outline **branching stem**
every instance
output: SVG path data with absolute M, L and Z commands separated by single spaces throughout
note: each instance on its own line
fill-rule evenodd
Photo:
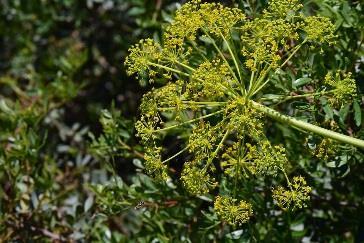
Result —
M 239 81 L 237 80 L 239 80 L 236 76 L 234 71 L 232 69 L 229 63 L 225 57 L 223 53 L 219 47 L 217 45 L 214 39 L 209 35 L 207 31 L 203 30 L 203 31 L 208 38 L 209 38 L 213 45 L 215 49 L 216 49 L 220 56 L 226 64 L 231 74 L 236 82 L 240 85 Z
M 153 66 L 173 72 L 177 74 L 182 75 L 186 77 L 190 77 L 191 79 L 191 75 L 190 74 L 173 68 L 163 65 L 151 62 L 147 63 L 152 66 Z M 229 90 L 229 88 L 225 86 L 220 83 L 215 84 L 218 85 L 227 91 L 233 92 L 231 93 L 234 94 L 235 92 L 231 87 Z M 200 79 L 196 79 L 198 80 L 202 82 L 204 81 Z M 227 94 L 229 94 L 228 92 Z
M 177 157 L 188 149 L 188 146 L 187 146 L 172 156 L 167 159 L 161 162 L 164 163 L 165 163 Z
M 214 152 L 213 152 L 211 156 L 207 162 L 204 168 L 206 171 L 210 165 L 222 147 L 222 146 L 224 142 L 228 136 L 230 132 L 230 131 L 228 128 L 224 135 Z
M 302 43 L 297 46 L 296 47 L 294 50 L 286 60 L 281 64 L 279 69 L 276 70 L 278 70 L 287 64 L 287 63 L 297 52 L 306 42 L 307 40 L 306 38 Z
M 181 75 L 189 77 L 191 75 L 189 74 L 184 72 L 170 67 L 163 65 L 151 62 L 147 63 L 152 66 L 153 66 L 164 69 L 168 71 L 174 72 Z
M 246 93 L 244 83 L 242 81 L 241 72 L 238 64 L 237 59 L 234 54 L 229 43 L 221 32 L 221 31 L 219 32 L 224 42 L 225 42 L 229 52 L 233 60 L 234 64 L 236 68 L 237 74 L 238 72 L 239 79 L 241 86 L 243 94 L 245 94 Z
M 197 118 L 186 121 L 178 124 L 167 127 L 153 131 L 155 132 L 159 132 L 171 129 L 187 124 L 192 123 L 196 121 L 198 121 L 202 119 L 210 117 L 218 114 L 224 112 L 224 110 L 220 110 L 203 116 L 201 116 Z

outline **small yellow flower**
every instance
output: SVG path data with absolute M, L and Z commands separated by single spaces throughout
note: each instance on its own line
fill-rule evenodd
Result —
M 145 162 L 145 167 L 148 173 L 152 176 L 157 180 L 162 181 L 166 181 L 168 178 L 167 170 L 167 166 L 166 165 L 162 163 L 161 158 L 160 151 L 161 153 L 161 149 L 160 147 L 156 147 L 153 149 L 148 149 L 145 154 L 144 156 Z
M 279 186 L 273 190 L 273 198 L 276 202 L 278 206 L 284 210 L 289 210 L 287 209 L 293 210 L 301 208 L 306 207 L 306 202 L 310 200 L 310 194 L 312 190 L 311 187 L 307 186 L 307 184 L 304 178 L 300 176 L 297 176 L 293 178 L 293 183 L 288 186 L 291 188 L 287 189 L 283 188 L 284 187 Z
M 346 74 L 339 71 L 337 71 L 334 76 L 331 72 L 326 75 L 324 83 L 328 86 L 332 88 L 333 95 L 333 99 L 329 100 L 334 104 L 340 104 L 345 103 L 349 100 L 353 99 L 356 95 L 356 93 L 357 89 L 355 80 L 351 78 L 351 73 Z
M 196 163 L 191 162 L 187 162 L 184 166 L 181 177 L 182 182 L 187 191 L 193 195 L 200 195 L 207 194 L 209 191 L 217 186 L 217 183 L 210 176 L 206 171 L 200 168 L 196 165 Z
M 329 19 L 325 17 L 315 16 L 309 16 L 304 19 L 305 24 L 304 25 L 303 30 L 306 32 L 308 41 L 312 41 L 317 42 L 322 44 L 324 43 L 333 44 L 336 37 L 334 34 L 335 28 L 334 26 Z
M 278 145 L 274 146 L 271 145 L 268 140 L 266 140 L 257 145 L 247 144 L 248 151 L 245 159 L 247 162 L 246 164 L 251 173 L 255 175 L 268 175 L 277 176 L 278 172 L 286 167 L 288 163 L 286 156 L 284 147 Z
M 268 11 L 265 11 L 265 14 L 276 15 L 280 17 L 284 18 L 289 14 L 293 12 L 293 13 L 301 9 L 303 6 L 300 2 L 299 0 L 272 0 L 270 1 L 269 2 Z
M 151 39 L 142 39 L 139 43 L 133 46 L 129 50 L 129 54 L 124 63 L 127 69 L 127 74 L 130 75 L 137 73 L 139 78 L 148 73 L 150 65 L 150 62 L 160 59 L 162 57 L 161 53 L 161 49 L 160 45 L 156 43 Z M 155 73 L 149 73 L 152 75 Z
M 334 157 L 337 152 L 338 148 L 338 144 L 334 143 L 334 141 L 330 139 L 326 138 L 324 138 L 317 147 L 315 152 L 315 156 L 319 159 L 321 159 L 327 161 L 328 159 Z
M 246 201 L 242 200 L 238 202 L 237 200 L 230 197 L 224 196 L 217 196 L 214 203 L 214 209 L 217 215 L 223 220 L 227 222 L 232 225 L 240 225 L 247 222 L 252 217 L 253 213 L 252 205 Z

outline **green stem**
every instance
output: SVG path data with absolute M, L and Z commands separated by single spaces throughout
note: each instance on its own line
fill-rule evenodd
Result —
M 184 108 L 184 110 L 189 109 L 191 109 L 195 107 L 200 108 L 216 107 L 225 105 L 226 104 L 212 103 L 210 104 L 195 104 L 192 106 L 194 107 L 188 107 Z M 179 108 L 176 106 L 172 106 L 174 107 L 157 107 L 158 110 L 163 111 L 175 110 Z M 189 104 L 193 104 L 193 103 L 186 103 Z
M 188 65 L 183 63 L 176 60 L 170 59 L 166 59 L 177 64 L 183 67 L 184 67 L 189 70 L 193 72 L 194 71 L 196 70 L 192 67 Z
M 308 93 L 299 95 L 288 96 L 282 95 L 277 95 L 276 97 L 272 98 L 263 98 L 265 97 L 258 99 L 261 101 L 265 101 L 278 100 L 280 99 L 280 103 L 294 99 L 298 99 L 303 98 L 316 96 L 320 95 L 324 95 L 329 94 L 334 92 L 336 90 L 332 90 L 330 91 L 324 91 L 312 93 Z M 280 98 L 284 98 L 285 99 L 282 99 Z
M 224 112 L 224 110 L 220 110 L 215 112 L 214 112 L 207 115 L 206 115 L 193 119 L 187 121 L 174 125 L 160 129 L 154 131 L 154 132 L 158 132 L 167 130 L 178 127 L 182 125 L 183 125 L 195 122 L 196 121 L 200 121 L 198 120 L 206 118 L 212 116 L 213 116 L 220 113 Z
M 297 52 L 306 42 L 307 40 L 306 38 L 302 43 L 297 46 L 296 47 L 295 49 L 290 55 L 281 65 L 279 69 L 276 70 L 278 70 L 284 66 L 285 66 L 285 65 Z
M 364 149 L 364 140 L 362 140 L 355 138 L 342 134 L 317 126 L 306 122 L 295 119 L 295 118 L 284 115 L 268 107 L 253 101 L 250 103 L 258 110 L 270 117 L 285 124 L 289 125 L 297 129 L 301 129 L 310 132 L 329 138 L 333 139 L 337 141 L 352 145 Z
M 223 144 L 230 132 L 230 130 L 227 130 L 224 135 L 217 147 L 215 151 L 214 151 L 209 159 L 206 164 L 204 168 L 204 170 L 207 170 L 209 166 L 212 162 L 215 157 L 222 147 Z
M 220 56 L 224 61 L 228 67 L 229 69 L 229 70 L 235 79 L 238 80 L 236 76 L 234 71 L 231 68 L 228 62 L 220 48 L 218 47 L 214 39 L 209 35 L 207 31 L 203 30 L 203 31 L 208 38 L 209 38 L 212 43 L 214 47 L 218 52 Z
M 221 50 L 217 45 L 214 39 L 209 35 L 207 31 L 203 30 L 203 31 L 208 38 L 209 38 L 212 43 L 214 47 L 218 52 L 220 56 L 226 64 L 227 65 L 230 72 L 234 79 L 234 81 L 235 81 L 239 84 L 240 84 L 237 77 L 236 77 L 235 73 L 232 69 L 229 63 L 225 57 Z M 234 91 L 232 87 L 231 86 L 232 91 Z
M 261 83 L 265 78 L 271 69 L 272 68 L 272 64 L 270 64 L 267 69 L 265 66 L 262 71 L 259 73 L 263 75 L 254 83 L 252 87 L 249 88 L 248 95 L 246 96 L 251 97 L 254 92 L 255 94 L 255 92 Z M 268 82 L 266 80 L 266 83 L 264 85 Z
M 242 81 L 240 70 L 237 60 L 233 52 L 229 43 L 221 32 L 220 30 L 219 32 L 223 40 L 226 44 L 229 52 L 233 60 L 235 66 L 237 70 L 239 78 L 239 81 Z
M 181 75 L 189 77 L 191 75 L 189 74 L 176 69 L 170 67 L 155 63 L 151 62 L 147 63 L 152 66 L 153 66 L 164 69 L 168 71 L 174 72 Z
M 240 166 L 241 160 L 243 156 L 242 155 L 242 148 L 244 143 L 245 137 L 245 135 L 244 135 L 240 138 L 239 142 L 238 159 L 237 166 L 235 168 L 234 186 L 233 194 L 235 199 L 236 195 L 237 189 L 238 176 L 240 171 Z
M 268 74 L 272 67 L 272 64 L 270 64 L 268 68 L 261 78 L 259 78 L 257 82 L 255 84 L 253 89 L 249 89 L 248 96 L 249 97 L 253 96 L 255 94 L 261 89 L 269 82 L 269 77 L 267 81 L 265 81 L 263 85 L 260 85 L 261 83 L 265 78 L 267 74 Z M 306 39 L 300 44 L 299 44 L 289 56 L 280 66 L 274 73 L 277 74 L 280 69 L 287 64 L 287 63 L 297 52 L 306 42 L 308 40 Z
M 253 96 L 261 90 L 270 80 L 269 79 L 266 81 L 252 93 L 252 97 Z
M 255 77 L 255 73 L 254 69 L 251 73 L 249 84 L 249 88 L 250 90 L 253 84 L 253 81 Z M 256 68 L 256 63 L 257 65 L 256 60 L 256 59 L 254 59 L 254 68 Z
M 286 172 L 282 167 L 281 170 L 283 173 L 287 182 L 287 184 L 289 187 L 292 192 L 293 190 L 291 184 L 291 183 Z
M 294 99 L 296 99 L 308 97 L 313 97 L 315 96 L 328 94 L 332 93 L 336 90 L 332 90 L 330 91 L 325 91 L 314 93 L 305 94 L 294 96 L 287 96 L 286 98 L 275 104 L 273 105 L 277 106 L 287 101 Z
M 216 104 L 223 105 L 227 103 L 227 102 L 210 101 L 182 101 L 182 103 L 186 103 L 199 104 L 208 104 L 206 105 L 212 104 Z
M 226 39 L 224 35 L 219 31 L 221 36 L 224 41 L 233 60 L 236 70 L 238 73 L 240 83 L 241 87 L 241 91 L 244 95 L 246 92 L 245 87 L 241 77 L 241 73 L 238 62 L 232 49 L 229 43 Z
M 164 163 L 165 163 L 175 158 L 181 154 L 188 149 L 188 146 L 186 146 L 186 147 L 172 156 L 167 159 L 161 162 Z

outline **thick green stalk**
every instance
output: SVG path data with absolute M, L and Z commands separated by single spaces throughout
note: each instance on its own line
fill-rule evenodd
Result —
M 338 141 L 344 143 L 352 145 L 364 149 L 364 140 L 362 140 L 355 138 L 326 129 L 306 122 L 295 119 L 295 118 L 284 115 L 268 107 L 253 101 L 250 103 L 257 109 L 268 116 L 274 119 L 290 126 L 320 135 L 324 137 L 330 138 Z

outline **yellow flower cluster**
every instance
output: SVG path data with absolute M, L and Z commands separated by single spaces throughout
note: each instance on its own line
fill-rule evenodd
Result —
M 166 181 L 168 178 L 167 170 L 167 166 L 161 162 L 161 148 L 159 147 L 155 147 L 153 148 L 149 148 L 146 152 L 144 156 L 145 162 L 145 167 L 148 173 L 153 176 L 156 180 L 162 181 Z
M 342 104 L 343 102 L 347 102 L 347 100 L 353 99 L 356 95 L 356 93 L 357 89 L 355 80 L 351 78 L 351 73 L 346 74 L 339 71 L 337 71 L 334 76 L 331 72 L 326 75 L 324 83 L 328 86 L 332 88 L 333 95 L 334 97 L 330 101 L 334 104 Z
M 192 162 L 188 162 L 184 164 L 184 167 L 181 176 L 181 180 L 183 185 L 190 194 L 195 195 L 200 195 L 207 194 L 209 191 L 217 186 L 217 184 L 214 179 L 210 177 L 210 176 L 205 170 L 198 167 L 197 163 Z
M 273 190 L 273 198 L 276 202 L 280 208 L 281 207 L 284 211 L 289 209 L 293 210 L 301 208 L 306 207 L 306 203 L 310 198 L 309 194 L 310 194 L 312 190 L 311 187 L 307 186 L 307 184 L 304 178 L 300 176 L 297 176 L 293 178 L 293 183 L 289 183 L 289 189 L 286 189 L 280 186 L 279 186 Z
M 156 73 L 151 71 L 149 68 L 150 66 L 150 62 L 161 59 L 162 56 L 161 51 L 161 46 L 153 41 L 152 39 L 142 39 L 139 43 L 133 46 L 129 50 L 129 54 L 126 59 L 124 63 L 127 69 L 127 74 L 130 75 L 137 73 L 139 77 L 145 77 L 149 76 L 153 77 Z
M 243 149 L 241 143 L 239 142 L 235 142 L 235 143 L 228 147 L 222 156 L 222 160 L 221 160 L 220 164 L 224 172 L 224 173 L 233 178 L 240 178 L 246 174 L 244 160 L 242 157 L 243 153 Z
M 298 12 L 302 7 L 298 0 L 274 0 L 269 2 L 269 7 L 260 18 L 256 18 L 250 21 L 246 21 L 240 28 L 242 33 L 241 38 L 243 44 L 242 53 L 246 59 L 245 64 L 248 69 L 255 72 L 264 63 L 268 63 L 272 69 L 278 68 L 282 57 L 282 51 L 295 53 L 297 45 L 292 45 L 293 41 L 298 42 L 303 38 L 300 43 L 308 42 L 322 44 L 326 43 L 333 44 L 336 37 L 334 34 L 335 28 L 327 17 L 310 16 L 306 17 Z M 305 36 L 298 34 L 302 31 L 306 32 Z
M 224 196 L 217 196 L 214 203 L 214 209 L 217 215 L 223 220 L 233 225 L 240 225 L 247 222 L 251 217 L 252 217 L 253 213 L 252 205 L 249 203 L 243 200 L 237 202 L 237 200 L 230 197 Z
M 187 85 L 187 91 L 190 95 L 192 99 L 197 100 L 200 98 L 207 98 L 215 100 L 219 100 L 224 97 L 226 88 L 232 81 L 232 77 L 226 64 L 222 63 L 220 59 L 216 59 L 211 62 L 210 61 L 206 61 L 200 64 L 196 70 L 192 74 L 190 82 Z
M 244 46 L 242 49 L 242 54 L 247 58 L 246 65 L 252 71 L 256 70 L 256 64 L 261 64 L 265 62 L 271 63 L 273 68 L 276 68 L 281 58 L 279 51 L 283 48 L 287 50 L 289 49 L 288 40 L 298 40 L 299 38 L 297 31 L 298 26 L 296 24 L 289 22 L 284 19 L 257 18 L 253 20 L 245 23 L 241 28 L 242 32 L 241 39 Z
M 221 166 L 226 174 L 232 177 L 241 177 L 244 175 L 247 177 L 252 174 L 252 175 L 263 176 L 277 176 L 279 171 L 284 171 L 288 164 L 288 161 L 285 154 L 285 149 L 281 146 L 272 146 L 268 140 L 264 140 L 258 145 L 253 145 L 246 143 L 242 149 L 242 145 L 238 142 L 227 148 L 225 152 L 222 156 Z
M 153 141 L 158 137 L 155 131 L 158 127 L 160 124 L 161 119 L 157 116 L 153 117 L 145 116 L 141 116 L 139 120 L 135 123 L 135 127 L 137 132 L 137 137 L 141 138 L 143 144 L 149 144 Z
M 303 30 L 306 32 L 307 36 L 307 40 L 320 43 L 320 44 L 324 43 L 333 44 L 335 43 L 334 39 L 337 37 L 333 34 L 336 28 L 334 26 L 329 19 L 325 17 L 315 16 L 309 16 L 304 19 L 305 23 Z
M 200 161 L 205 159 L 210 155 L 211 151 L 212 150 L 217 139 L 217 130 L 215 127 L 211 127 L 209 123 L 200 122 L 198 126 L 195 127 L 192 131 L 192 133 L 189 138 L 188 143 L 189 152 L 193 153 L 195 157 L 196 160 Z
M 272 0 L 270 1 L 269 2 L 268 11 L 264 11 L 265 14 L 270 15 L 274 15 L 282 18 L 286 18 L 288 14 L 293 14 L 297 11 L 301 9 L 304 6 L 297 0 Z
M 157 107 L 157 109 L 164 111 L 164 108 L 167 108 L 174 107 L 176 112 L 177 111 L 181 110 L 185 107 L 182 101 L 186 98 L 186 94 L 182 94 L 182 88 L 183 84 L 179 81 L 174 82 L 176 83 L 168 83 L 162 87 L 158 89 L 153 89 L 152 94 L 153 98 L 148 100 L 144 99 L 143 100 L 143 105 L 148 105 L 151 101 L 155 100 Z
M 264 133 L 263 113 L 280 121 L 275 112 L 268 108 L 264 100 L 265 85 L 272 80 L 273 75 L 279 76 L 278 69 L 282 69 L 298 52 L 303 45 L 333 43 L 335 29 L 326 17 L 307 17 L 299 12 L 302 6 L 298 0 L 270 0 L 268 9 L 255 18 L 247 20 L 241 10 L 234 8 L 229 8 L 217 3 L 203 3 L 199 0 L 192 0 L 180 8 L 171 24 L 166 27 L 162 46 L 149 39 L 144 40 L 130 49 L 130 54 L 125 62 L 128 74 L 137 74 L 139 78 L 148 78 L 158 84 L 159 88 L 154 88 L 143 97 L 140 107 L 141 117 L 135 126 L 145 148 L 145 167 L 148 173 L 160 180 L 168 179 L 167 166 L 161 160 L 161 149 L 157 145 L 162 144 L 166 134 L 175 135 L 186 148 L 164 161 L 170 161 L 184 153 L 188 153 L 181 175 L 181 181 L 187 191 L 194 195 L 206 194 L 218 185 L 213 177 L 219 162 L 225 174 L 221 177 L 227 180 L 227 184 L 232 185 L 228 179 L 233 179 L 236 184 L 247 179 L 252 181 L 265 176 L 276 176 L 274 181 L 288 177 L 286 170 L 289 164 L 284 147 L 271 145 Z M 288 189 L 278 186 L 273 192 L 273 198 L 283 209 L 303 207 L 309 198 L 310 188 L 302 177 L 294 177 L 292 183 L 288 182 Z M 217 196 L 214 206 L 217 214 L 224 220 L 232 224 L 241 224 L 248 221 L 253 213 L 252 204 L 224 196 Z M 329 74 L 324 81 L 329 91 L 324 94 L 332 94 L 336 100 L 343 100 L 353 96 L 356 88 L 354 80 L 349 75 Z M 278 177 L 278 172 L 282 172 L 282 176 Z
M 323 159 L 321 160 L 327 161 L 335 155 L 338 149 L 338 145 L 332 140 L 327 138 L 324 138 L 317 147 L 315 151 L 315 156 L 319 159 Z
M 227 123 L 227 127 L 232 131 L 236 132 L 240 134 L 249 134 L 250 137 L 257 138 L 261 136 L 263 129 L 262 115 L 249 104 L 246 99 L 242 98 L 238 98 L 233 100 L 228 103 L 226 107 L 225 116 L 229 119 Z
M 199 0 L 192 0 L 192 1 L 183 5 L 176 13 L 176 15 L 172 24 L 166 28 L 165 41 L 166 45 L 172 48 L 183 46 L 185 40 L 189 40 L 193 41 L 196 39 L 196 35 L 199 30 L 206 31 L 217 36 L 221 35 L 228 36 L 232 27 L 239 22 L 245 19 L 245 16 L 240 9 L 234 8 L 229 8 L 217 3 L 203 3 Z
M 246 144 L 248 151 L 245 157 L 245 160 L 247 164 L 247 167 L 253 175 L 268 175 L 277 176 L 278 172 L 284 170 L 288 163 L 285 153 L 285 149 L 281 146 L 277 145 L 273 147 L 268 140 L 265 140 L 258 145 L 259 146 L 248 144 Z

